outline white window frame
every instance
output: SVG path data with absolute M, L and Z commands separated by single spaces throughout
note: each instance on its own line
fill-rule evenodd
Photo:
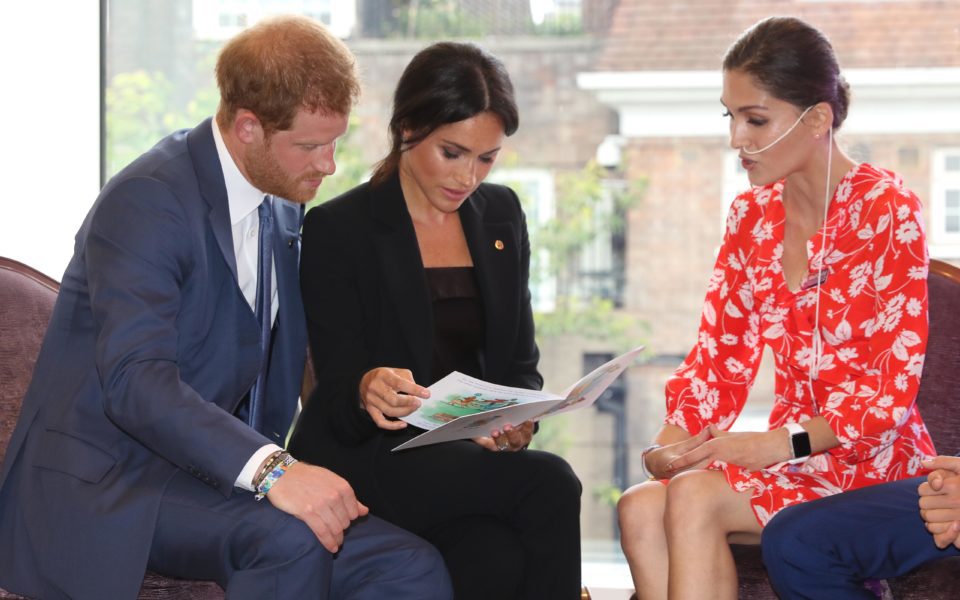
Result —
M 556 218 L 556 200 L 554 175 L 551 170 L 531 168 L 497 168 L 488 175 L 488 181 L 510 186 L 520 196 L 531 201 L 524 207 L 529 231 L 531 224 L 543 224 Z M 538 312 L 551 312 L 556 309 L 557 282 L 554 277 L 540 277 L 535 283 L 532 272 L 530 287 L 533 309 Z M 533 234 L 531 232 L 531 252 L 536 254 L 537 261 L 544 269 L 549 267 L 550 256 L 545 249 L 539 249 Z
M 946 220 L 948 216 L 948 209 L 946 205 L 947 195 L 950 191 L 960 192 L 960 169 L 948 171 L 947 166 L 948 161 L 953 160 L 960 162 L 960 147 L 947 147 L 934 150 L 931 155 L 930 218 L 928 237 L 931 256 L 935 258 L 950 259 L 960 258 L 960 231 L 953 232 L 947 231 Z

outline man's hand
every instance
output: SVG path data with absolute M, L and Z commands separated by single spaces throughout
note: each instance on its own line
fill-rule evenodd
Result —
M 429 390 L 415 383 L 411 371 L 407 369 L 379 367 L 369 371 L 362 377 L 359 388 L 361 403 L 378 427 L 388 430 L 397 430 L 406 427 L 407 423 L 394 418 L 405 416 L 416 410 L 420 405 L 420 398 L 428 398 L 430 394 Z
M 268 491 L 267 497 L 275 507 L 304 521 L 315 534 L 323 546 L 332 553 L 336 553 L 343 541 L 344 532 L 353 520 L 368 513 L 369 509 L 357 500 L 349 483 L 338 475 L 324 468 L 297 462 L 289 467 Z
M 960 549 L 960 457 L 939 456 L 923 463 L 926 468 L 934 470 L 927 476 L 927 480 L 918 487 L 920 513 L 938 548 L 945 548 L 951 544 Z

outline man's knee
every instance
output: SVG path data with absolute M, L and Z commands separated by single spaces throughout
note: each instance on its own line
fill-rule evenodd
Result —
M 312 568 L 321 572 L 329 568 L 328 563 L 332 560 L 332 556 L 320 543 L 313 531 L 302 521 L 290 515 L 285 515 L 276 522 L 248 529 L 246 534 L 247 540 L 245 546 L 256 551 L 255 555 L 251 556 L 246 568 L 267 568 L 283 565 L 303 564 L 306 569 Z
M 388 589 L 398 597 L 415 597 L 427 600 L 445 600 L 453 598 L 453 588 L 447 567 L 439 551 L 432 544 L 410 534 L 401 541 L 395 541 L 383 547 L 383 564 L 391 566 L 380 577 L 380 585 L 387 584 L 384 589 Z
M 810 512 L 804 505 L 800 504 L 785 508 L 775 515 L 764 528 L 761 535 L 761 546 L 764 562 L 769 565 L 781 564 L 785 557 L 796 556 L 797 552 L 805 552 L 800 536 L 803 531 L 809 527 L 806 515 Z
M 229 575 L 226 587 L 227 597 L 243 599 L 282 598 L 312 598 L 323 597 L 330 584 L 332 573 L 332 556 L 321 544 L 306 524 L 290 515 L 265 512 L 259 515 L 261 519 L 253 518 L 243 519 L 237 523 L 237 531 L 228 550 Z
M 383 598 L 414 598 L 426 600 L 442 600 L 453 598 L 449 576 L 443 560 L 436 548 L 421 538 L 369 515 L 354 522 L 346 533 L 342 549 L 334 560 L 334 573 L 331 598 L 347 597 L 359 600 L 379 600 Z
M 400 547 L 394 550 L 395 555 L 393 558 L 400 564 L 404 565 L 404 569 L 412 573 L 426 574 L 441 571 L 445 573 L 446 569 L 443 558 L 435 546 L 426 541 L 411 535 Z

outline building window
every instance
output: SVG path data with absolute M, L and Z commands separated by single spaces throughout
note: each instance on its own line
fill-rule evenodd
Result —
M 932 257 L 946 259 L 960 259 L 960 147 L 935 150 L 932 157 L 931 206 L 930 249 Z
M 572 278 L 569 295 L 585 300 L 600 298 L 611 301 L 615 307 L 622 307 L 625 282 L 624 264 L 625 260 L 625 231 L 623 225 L 624 217 L 614 198 L 617 193 L 622 193 L 626 183 L 622 180 L 610 179 L 604 180 L 601 195 L 593 210 L 594 235 L 589 241 L 581 246 L 575 272 Z
M 544 169 L 508 168 L 494 170 L 487 180 L 509 186 L 516 192 L 520 199 L 526 216 L 531 249 L 530 280 L 529 284 L 534 312 L 549 312 L 555 309 L 557 293 L 557 279 L 553 272 L 550 255 L 536 239 L 538 231 L 555 219 L 556 209 L 555 184 L 552 172 Z
M 531 248 L 530 286 L 534 310 L 538 312 L 551 312 L 556 309 L 558 299 L 588 303 L 598 299 L 609 300 L 614 307 L 622 307 L 625 282 L 625 236 L 623 210 L 615 198 L 625 193 L 626 181 L 602 178 L 599 193 L 590 203 L 590 235 L 578 241 L 575 249 L 563 243 L 557 229 L 558 223 L 565 219 L 562 197 L 558 198 L 557 188 L 565 185 L 564 174 L 557 178 L 551 170 L 507 168 L 493 171 L 488 180 L 510 186 L 520 197 L 526 216 Z

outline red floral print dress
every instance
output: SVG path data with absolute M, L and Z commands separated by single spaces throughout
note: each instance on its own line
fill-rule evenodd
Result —
M 722 470 L 733 490 L 752 492 L 752 507 L 762 526 L 786 506 L 860 487 L 922 474 L 921 460 L 936 453 L 915 404 L 928 334 L 927 287 L 928 260 L 919 201 L 896 174 L 862 163 L 843 176 L 831 202 L 825 226 L 807 243 L 810 273 L 828 272 L 818 287 L 816 277 L 806 279 L 800 290 L 791 291 L 784 280 L 781 262 L 785 212 L 782 200 L 783 181 L 738 195 L 729 212 L 725 237 L 708 287 L 696 345 L 666 385 L 667 422 L 694 434 L 713 423 L 727 430 L 743 408 L 765 345 L 770 346 L 775 359 L 775 400 L 768 424 L 771 429 L 821 416 L 827 420 L 841 445 L 795 465 L 782 463 L 756 472 L 718 461 L 709 467 Z M 822 349 L 815 369 L 814 330 L 820 333 Z

